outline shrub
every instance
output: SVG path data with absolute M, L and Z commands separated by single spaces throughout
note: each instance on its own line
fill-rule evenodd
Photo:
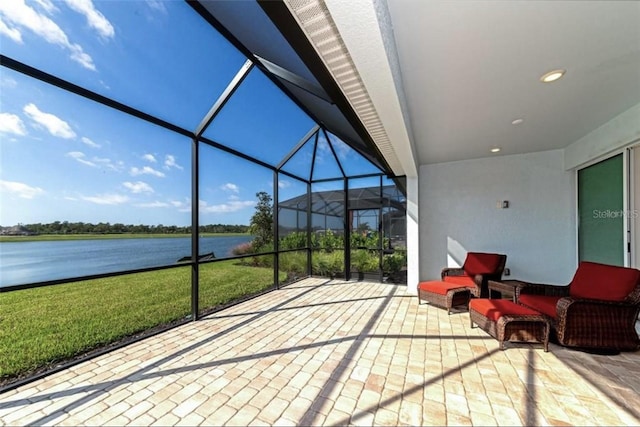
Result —
M 326 231 L 314 234 L 315 239 L 311 239 L 314 243 L 314 247 L 325 249 L 340 249 L 344 247 L 344 239 L 342 235 L 335 234 L 332 230 L 326 230 Z
M 254 253 L 253 246 L 253 242 L 249 242 L 241 244 L 240 244 L 232 248 L 232 254 L 239 256 Z
M 322 250 L 320 251 L 314 251 L 312 255 L 312 274 L 317 275 L 330 277 L 338 275 L 344 272 L 344 251 L 342 250 L 326 251 Z
M 307 252 L 290 252 L 286 253 L 280 254 L 279 261 L 279 266 L 280 270 L 289 273 L 287 274 L 301 275 L 305 274 L 306 276 L 307 271 L 306 267 L 307 263 Z
M 330 268 L 329 267 L 329 259 L 326 253 L 322 253 L 317 251 L 312 254 L 312 274 L 317 275 L 324 276 L 328 276 Z
M 356 270 L 361 272 L 370 271 L 377 271 L 379 268 L 379 259 L 377 251 L 359 250 L 355 250 L 351 252 L 351 264 L 352 268 Z
M 383 271 L 386 273 L 394 273 L 399 271 L 405 266 L 407 261 L 406 256 L 406 252 L 402 251 L 397 251 L 392 254 L 384 255 L 383 260 Z
M 279 244 L 280 249 L 283 250 L 302 248 L 307 247 L 307 234 L 304 232 L 293 232 L 281 238 Z
M 344 272 L 344 251 L 339 250 L 337 251 L 330 252 L 329 259 L 330 275 L 334 276 Z

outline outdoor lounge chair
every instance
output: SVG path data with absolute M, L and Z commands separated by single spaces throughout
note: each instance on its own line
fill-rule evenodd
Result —
M 562 346 L 590 349 L 613 350 L 619 351 L 626 350 L 634 351 L 640 348 L 640 340 L 635 329 L 635 323 L 640 311 L 640 270 L 588 262 L 581 262 L 571 283 L 565 286 L 534 284 L 527 283 L 517 291 L 517 302 L 547 316 L 550 320 L 558 341 Z
M 441 272 L 441 281 L 432 281 L 420 282 L 418 286 L 418 294 L 419 302 L 423 300 L 435 305 L 446 308 L 450 314 L 452 307 L 468 304 L 470 297 L 488 297 L 488 280 L 500 280 L 506 263 L 507 256 L 502 254 L 468 252 L 462 268 L 444 268 Z
M 441 272 L 441 277 L 444 282 L 461 284 L 468 286 L 472 289 L 472 295 L 476 297 L 485 298 L 489 297 L 488 280 L 501 280 L 506 263 L 507 255 L 491 253 L 469 252 L 466 257 L 464 264 L 461 268 L 444 268 Z

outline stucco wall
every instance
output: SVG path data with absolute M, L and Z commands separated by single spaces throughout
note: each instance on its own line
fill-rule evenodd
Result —
M 565 171 L 563 149 L 529 154 L 496 157 L 420 166 L 419 179 L 420 237 L 420 280 L 438 278 L 442 267 L 457 265 L 463 262 L 467 251 L 495 252 L 508 254 L 507 267 L 511 269 L 511 278 L 547 283 L 566 284 L 572 279 L 576 266 L 575 173 Z M 500 200 L 509 200 L 509 209 L 498 209 L 495 204 Z

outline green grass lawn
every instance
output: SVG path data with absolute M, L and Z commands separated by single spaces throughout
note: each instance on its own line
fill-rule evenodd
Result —
M 6 380 L 20 376 L 148 329 L 190 316 L 191 268 L 187 266 L 171 269 L 10 292 L 0 293 L 0 380 Z M 244 296 L 259 293 L 271 287 L 273 283 L 273 269 L 239 265 L 237 259 L 201 265 L 200 270 L 200 309 L 202 310 L 231 302 Z M 282 273 L 281 281 L 287 276 Z

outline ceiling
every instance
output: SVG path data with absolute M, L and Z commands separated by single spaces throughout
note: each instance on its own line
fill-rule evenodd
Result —
M 503 155 L 563 148 L 640 102 L 640 2 L 552 1 L 543 2 L 471 1 L 467 2 L 390 0 L 388 3 L 412 128 L 420 164 L 486 157 L 492 146 L 501 146 Z M 544 84 L 538 80 L 545 72 L 560 68 L 568 70 L 565 77 L 553 83 Z M 523 124 L 513 125 L 512 120 L 523 118 Z
M 490 147 L 501 147 L 500 156 L 564 148 L 640 102 L 640 1 L 517 1 L 363 0 L 309 0 L 303 1 L 285 0 L 303 26 L 318 28 L 318 21 L 303 22 L 311 9 L 325 8 L 331 17 L 328 26 L 339 34 L 375 106 L 407 174 L 411 175 L 411 158 L 415 165 L 463 160 L 491 156 Z M 553 83 L 545 84 L 538 81 L 543 74 L 557 68 L 567 69 L 566 76 Z M 321 52 L 322 39 L 314 41 L 317 50 Z M 308 29 L 307 35 L 313 42 L 315 34 Z M 511 124 L 514 119 L 524 119 L 520 125 Z M 397 127 L 404 127 L 406 133 L 398 132 Z M 331 59 L 324 58 L 329 68 Z

